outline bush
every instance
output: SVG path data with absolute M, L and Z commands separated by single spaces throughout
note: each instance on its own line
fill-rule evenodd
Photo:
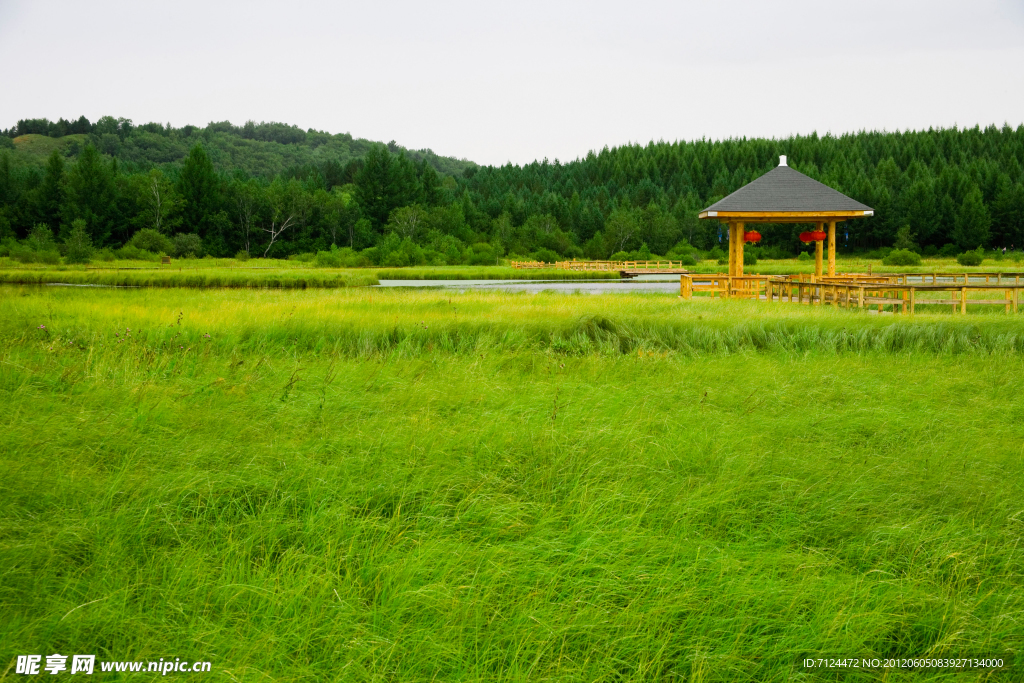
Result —
M 95 252 L 94 257 L 98 260 L 106 262 L 110 262 L 115 260 L 116 256 L 114 252 L 109 248 L 104 248 Z
M 534 260 L 549 263 L 554 263 L 560 260 L 558 254 L 549 249 L 542 248 L 533 253 Z M 626 260 L 629 256 L 624 252 L 620 252 L 611 257 L 611 260 Z M 618 258 L 619 253 L 625 257 L 623 258 Z
M 678 259 L 683 266 L 697 266 L 697 261 L 692 253 L 688 253 L 683 255 Z
M 728 265 L 728 259 L 722 257 L 717 260 L 717 264 L 721 266 Z
M 938 252 L 940 256 L 945 257 L 954 257 L 958 254 L 958 250 L 955 244 L 950 243 L 944 245 Z
M 926 245 L 922 251 L 922 255 L 926 257 L 933 257 L 939 255 L 939 249 L 934 245 Z
M 811 255 L 805 251 L 801 251 L 798 257 L 798 260 L 804 262 L 812 260 Z
M 744 251 L 743 260 L 744 266 L 752 266 L 757 265 L 758 260 L 756 254 L 752 252 Z
M 497 256 L 492 246 L 488 243 L 481 242 L 473 244 L 471 248 L 467 250 L 467 257 L 464 261 L 470 265 L 495 265 Z
M 287 257 L 287 259 L 304 263 L 309 263 L 315 261 L 319 252 L 318 253 L 310 252 L 305 253 L 292 254 Z
M 972 251 L 967 251 L 956 256 L 957 262 L 962 266 L 980 266 L 984 259 L 982 250 L 980 249 Z
M 54 252 L 58 251 L 53 232 L 46 225 L 40 224 L 36 224 L 25 240 L 25 246 L 36 252 Z
M 908 249 L 895 249 L 886 256 L 883 260 L 883 265 L 896 266 L 917 266 L 921 265 L 921 257 L 916 253 Z
M 707 258 L 714 260 L 720 260 L 726 257 L 726 253 L 719 247 L 713 247 L 708 253 Z
M 174 244 L 171 239 L 155 230 L 148 227 L 137 232 L 130 241 L 130 244 L 136 248 L 159 254 L 171 254 L 174 248 Z
M 193 258 L 202 257 L 203 253 L 203 247 L 201 238 L 197 235 L 193 233 L 180 233 L 174 236 L 173 244 L 174 256 L 181 258 Z
M 243 249 L 238 251 L 235 256 L 235 260 L 245 262 L 251 258 L 249 252 Z
M 331 251 L 319 251 L 315 256 L 314 264 L 316 267 L 329 268 L 339 268 L 343 266 L 341 257 L 335 249 Z
M 36 260 L 40 263 L 50 265 L 54 265 L 60 263 L 60 254 L 56 251 L 45 251 L 36 253 Z
M 36 263 L 36 252 L 24 245 L 15 245 L 9 248 L 9 255 L 12 259 L 21 263 Z
M 86 221 L 83 219 L 75 219 L 72 224 L 72 228 L 65 241 L 65 260 L 67 264 L 80 263 L 88 263 L 92 255 L 93 251 L 91 240 L 86 228 Z
M 155 261 L 160 259 L 159 255 L 149 251 L 137 248 L 129 243 L 115 252 L 118 258 L 125 260 L 132 260 Z

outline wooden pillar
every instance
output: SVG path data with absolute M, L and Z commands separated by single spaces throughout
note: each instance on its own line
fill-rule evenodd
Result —
M 737 271 L 736 275 L 743 276 L 744 274 L 744 265 L 743 261 L 744 253 L 744 240 L 745 224 L 741 222 L 736 224 L 737 236 Z
M 736 239 L 735 223 L 728 223 L 729 237 L 729 264 L 728 275 L 732 277 L 735 273 Z
M 915 287 L 911 287 L 909 291 L 910 305 L 910 314 L 912 317 L 915 313 L 916 293 Z
M 828 274 L 831 278 L 835 276 L 836 246 L 835 241 L 836 221 L 829 221 L 828 228 Z
M 967 286 L 961 288 L 961 313 L 966 315 L 967 297 Z
M 823 245 L 821 241 L 815 241 L 815 276 L 819 279 L 822 275 Z M 816 230 L 821 232 L 824 224 L 820 222 L 816 224 Z

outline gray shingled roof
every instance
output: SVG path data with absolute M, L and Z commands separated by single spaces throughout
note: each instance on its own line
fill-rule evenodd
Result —
M 867 206 L 787 166 L 778 166 L 712 205 L 703 211 L 786 211 L 809 212 L 820 211 L 873 210 Z

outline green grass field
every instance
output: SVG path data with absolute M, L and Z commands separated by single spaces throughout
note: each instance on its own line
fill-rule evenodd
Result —
M 1024 320 L 1013 316 L 881 316 L 842 310 L 637 294 L 581 296 L 363 289 L 309 290 L 83 290 L 9 286 L 0 288 L 0 632 L 6 654 L 93 652 L 102 660 L 147 660 L 170 656 L 211 661 L 218 680 L 467 681 L 998 681 L 1024 678 Z M 804 657 L 997 657 L 1002 670 L 807 670 Z

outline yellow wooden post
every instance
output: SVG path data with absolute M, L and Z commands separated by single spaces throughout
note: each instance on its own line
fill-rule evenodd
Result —
M 831 277 L 835 277 L 836 255 L 835 234 L 836 228 L 836 221 L 829 221 L 828 238 L 828 275 Z
M 737 234 L 737 271 L 735 274 L 740 276 L 744 276 L 744 238 L 745 224 L 741 222 L 736 224 Z
M 737 244 L 736 223 L 730 223 L 731 246 L 730 259 L 730 266 L 729 275 L 733 276 L 737 274 L 737 254 L 738 248 Z
M 1005 308 L 1005 313 L 1008 314 L 1010 313 L 1011 305 L 1012 291 L 1008 289 L 1005 292 L 1005 297 L 1006 301 Z
M 863 309 L 864 305 L 865 288 L 862 286 L 858 288 L 858 308 Z
M 915 313 L 916 293 L 915 288 L 911 286 L 909 295 L 910 297 L 910 314 L 912 317 Z
M 1017 313 L 1019 296 L 1019 289 L 1015 288 L 1013 291 L 1012 309 L 1013 313 Z
M 961 287 L 961 313 L 966 315 L 967 295 L 967 287 Z
M 823 246 L 822 241 L 821 241 L 815 241 L 815 276 L 819 279 L 822 275 Z

